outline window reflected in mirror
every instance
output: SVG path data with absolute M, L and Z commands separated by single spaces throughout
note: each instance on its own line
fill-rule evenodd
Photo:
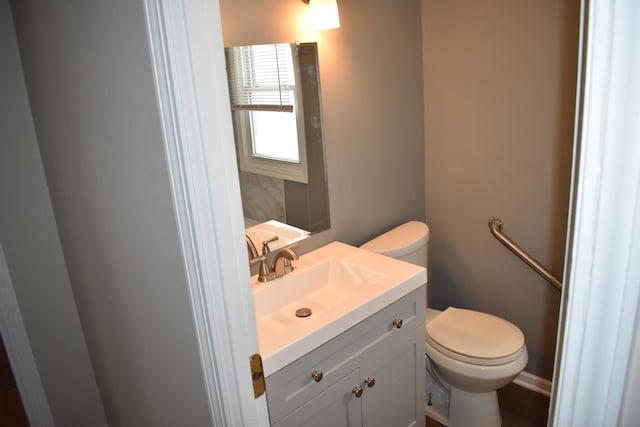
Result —
M 329 228 L 329 211 L 323 137 L 320 87 L 317 48 L 317 43 L 297 43 L 244 46 L 225 49 L 242 199 L 246 228 L 274 220 L 296 227 L 310 233 L 322 231 Z
M 300 73 L 298 56 L 299 44 L 271 44 L 263 45 L 245 46 L 229 50 L 227 54 L 230 94 L 235 121 L 239 166 L 240 170 L 308 184 L 302 92 L 299 85 Z

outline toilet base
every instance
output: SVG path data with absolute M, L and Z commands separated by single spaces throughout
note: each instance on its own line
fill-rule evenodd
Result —
M 465 427 L 469 426 L 480 427 L 500 427 L 502 423 L 496 391 L 480 393 L 473 393 L 461 390 L 452 386 L 450 391 L 448 427 Z
M 427 402 L 425 406 L 425 414 L 430 418 L 446 426 L 448 425 L 449 397 L 449 392 L 441 382 L 439 379 L 435 378 L 435 374 L 432 370 L 431 362 L 425 354 L 426 370 L 426 390 Z
M 425 415 L 431 419 L 445 426 L 449 425 L 448 424 L 448 419 L 443 415 L 445 411 L 440 408 L 436 407 L 433 405 L 429 406 L 428 403 L 425 407 Z
M 496 391 L 477 393 L 467 392 L 443 383 L 434 371 L 430 360 L 426 356 L 426 381 L 427 403 L 424 408 L 426 416 L 448 427 L 500 427 L 502 423 L 500 413 L 498 400 Z

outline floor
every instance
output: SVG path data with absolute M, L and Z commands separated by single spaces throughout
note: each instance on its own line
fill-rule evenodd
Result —
M 549 398 L 540 394 L 536 393 L 512 383 L 508 386 L 498 391 L 498 395 L 502 419 L 503 420 L 502 427 L 541 427 L 547 425 L 547 418 L 549 407 Z M 426 420 L 426 427 L 443 427 L 443 425 L 427 417 Z
M 11 427 L 29 427 L 29 426 L 16 385 L 3 344 L 0 338 L 0 426 Z

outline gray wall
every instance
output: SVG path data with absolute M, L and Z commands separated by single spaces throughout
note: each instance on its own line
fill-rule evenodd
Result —
M 552 373 L 560 294 L 491 236 L 486 223 L 491 216 L 499 216 L 505 223 L 504 231 L 558 277 L 562 277 L 571 163 L 572 134 L 577 66 L 579 1 L 575 0 L 524 2 L 497 0 L 478 2 L 469 0 L 445 1 L 422 0 L 425 95 L 427 219 L 431 227 L 431 304 L 440 308 L 450 305 L 481 310 L 508 318 L 524 331 L 530 357 L 526 371 L 550 379 Z
M 59 426 L 105 426 L 106 421 L 73 297 L 46 183 L 30 109 L 8 0 L 0 0 L 0 51 L 2 55 L 0 75 L 0 127 L 2 134 L 0 149 L 0 238 L 23 320 L 54 422 Z
M 172 205 L 149 58 L 142 2 L 66 1 L 26 1 L 13 2 L 14 20 L 40 149 L 76 304 L 109 424 L 114 426 L 207 425 L 211 423 L 197 350 L 197 344 Z M 95 425 L 90 422 L 70 425 Z
M 354 0 L 339 2 L 341 28 L 313 33 L 304 30 L 306 5 L 299 1 L 281 0 L 221 0 L 221 8 L 225 46 L 281 42 L 318 41 L 328 181 L 331 230 L 312 236 L 302 249 L 314 248 L 335 240 L 353 244 L 360 244 L 377 234 L 410 219 L 424 220 L 425 187 L 424 180 L 424 147 L 420 12 L 420 5 L 418 1 Z

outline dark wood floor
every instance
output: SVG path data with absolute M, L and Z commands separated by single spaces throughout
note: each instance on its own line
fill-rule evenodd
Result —
M 0 426 L 7 427 L 30 427 L 26 417 L 13 375 L 5 350 L 2 340 L 0 338 Z
M 498 395 L 502 419 L 502 427 L 542 427 L 547 425 L 547 419 L 549 407 L 549 398 L 540 394 L 536 393 L 512 383 L 508 386 L 498 391 Z M 443 425 L 427 417 L 426 422 L 426 427 L 443 427 Z

